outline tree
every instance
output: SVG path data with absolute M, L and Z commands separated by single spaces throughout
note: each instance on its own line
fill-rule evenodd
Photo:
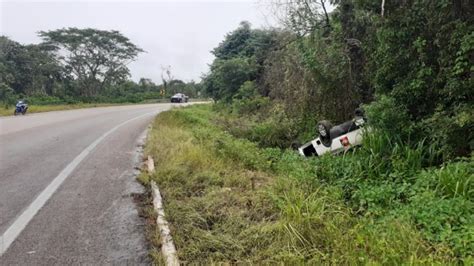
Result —
M 328 1 L 331 5 L 339 1 L 334 0 L 330 1 L 324 0 L 273 0 L 272 4 L 274 8 L 274 13 L 278 20 L 288 28 L 292 29 L 298 36 L 306 36 L 312 34 L 317 29 L 324 29 L 328 31 L 331 29 L 330 17 L 327 10 Z
M 134 60 L 140 52 L 145 52 L 118 31 L 107 31 L 88 28 L 84 29 L 72 28 L 64 28 L 51 31 L 42 31 L 38 34 L 43 40 L 43 45 L 49 46 L 56 51 L 56 57 L 74 77 L 77 82 L 81 96 L 95 96 L 107 86 L 116 84 L 126 79 L 129 75 L 127 64 Z
M 246 81 L 255 79 L 256 67 L 251 61 L 245 58 L 238 57 L 226 60 L 215 60 L 211 67 L 211 71 L 208 76 L 206 76 L 204 81 L 206 92 L 216 100 L 222 100 L 228 102 L 232 100 L 232 98 L 238 91 L 241 86 Z
M 277 32 L 274 30 L 251 29 L 251 25 L 249 22 L 243 21 L 237 29 L 227 34 L 225 38 L 212 52 L 216 57 L 217 59 L 224 60 L 239 57 L 253 57 L 258 64 L 262 64 L 269 51 L 274 45 L 276 41 Z
M 33 95 L 36 94 L 47 94 L 51 95 L 58 82 L 60 82 L 64 77 L 63 69 L 56 61 L 48 48 L 42 45 L 22 45 L 3 36 L 0 39 L 0 83 L 5 83 L 17 94 Z
M 148 92 L 156 90 L 157 86 L 156 85 L 152 80 L 148 78 L 143 78 L 143 77 L 139 80 L 138 84 L 141 92 Z
M 243 21 L 237 29 L 227 34 L 225 38 L 212 52 L 216 57 L 211 66 L 211 71 L 205 78 L 203 84 L 205 90 L 207 94 L 217 100 L 231 101 L 234 94 L 236 94 L 242 84 L 246 81 L 255 81 L 260 84 L 263 73 L 264 63 L 268 55 L 275 47 L 277 32 L 276 30 L 269 30 L 251 29 L 250 23 Z M 266 94 L 266 90 L 261 90 L 262 94 Z
M 15 103 L 15 97 L 13 89 L 12 89 L 5 84 L 0 82 L 0 100 L 6 108 Z
M 161 66 L 162 74 L 161 72 L 162 84 L 162 88 L 160 91 L 161 95 L 163 96 L 167 93 L 168 89 L 168 83 L 172 81 L 174 78 L 171 72 L 171 66 L 169 65 L 165 67 L 163 66 Z
M 227 34 L 225 38 L 212 52 L 218 59 L 228 59 L 239 56 L 249 56 L 250 51 L 248 51 L 248 43 L 251 37 L 251 25 L 248 21 L 243 21 L 237 29 Z

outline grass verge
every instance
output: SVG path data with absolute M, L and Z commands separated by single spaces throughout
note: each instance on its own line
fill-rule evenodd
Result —
M 29 105 L 27 113 L 37 113 L 53 111 L 72 110 L 77 109 L 98 107 L 117 106 L 122 105 L 141 104 L 164 103 L 168 103 L 170 99 L 157 99 L 153 100 L 146 100 L 142 102 L 136 103 L 88 103 L 66 104 L 44 105 Z M 13 115 L 15 108 L 13 107 L 6 108 L 2 107 L 4 108 L 0 108 L 0 116 L 9 116 Z M 192 99 L 193 103 L 199 101 L 202 99 Z
M 161 113 L 155 120 L 145 150 L 145 155 L 153 155 L 157 169 L 153 175 L 143 174 L 138 179 L 146 185 L 152 179 L 158 183 L 163 197 L 165 209 L 180 260 L 185 263 L 194 264 L 248 263 L 269 264 L 277 263 L 292 264 L 312 263 L 347 264 L 441 264 L 472 263 L 473 241 L 472 161 L 462 161 L 440 169 L 423 169 L 415 162 L 422 159 L 418 151 L 392 145 L 387 147 L 393 152 L 386 154 L 384 150 L 375 151 L 374 146 L 385 147 L 390 144 L 381 139 L 374 140 L 358 153 L 340 157 L 325 156 L 321 158 L 306 160 L 297 155 L 294 151 L 260 147 L 249 140 L 236 138 L 219 125 L 222 114 L 215 112 L 211 105 L 197 105 Z M 154 239 L 160 238 L 158 232 L 151 232 L 149 238 Z M 154 256 L 158 263 L 161 257 Z
M 86 108 L 101 107 L 111 106 L 118 105 L 125 105 L 123 104 L 100 103 L 88 104 L 90 103 L 82 103 L 80 104 L 75 104 L 53 105 L 29 105 L 27 113 L 36 113 L 54 111 L 69 110 Z M 0 116 L 9 116 L 13 115 L 15 108 L 13 107 L 9 107 L 11 108 L 0 108 Z

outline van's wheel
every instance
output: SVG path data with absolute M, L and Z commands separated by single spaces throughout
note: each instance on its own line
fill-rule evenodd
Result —
M 331 142 L 330 129 L 332 128 L 332 124 L 328 121 L 324 120 L 322 121 L 320 121 L 317 126 L 317 130 L 321 141 L 326 147 L 330 147 L 331 146 Z
M 301 143 L 297 140 L 293 140 L 295 141 L 292 141 L 290 147 L 292 148 L 290 149 L 298 150 L 298 149 L 301 145 Z
M 365 117 L 365 111 L 361 108 L 356 108 L 354 113 L 355 117 Z

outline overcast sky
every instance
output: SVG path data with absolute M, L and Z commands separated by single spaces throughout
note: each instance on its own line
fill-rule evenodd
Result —
M 41 30 L 52 30 L 65 27 L 92 28 L 108 30 L 118 30 L 147 52 L 139 56 L 136 61 L 129 65 L 133 80 L 138 81 L 140 77 L 150 78 L 157 83 L 161 83 L 161 67 L 170 65 L 174 77 L 188 81 L 193 80 L 199 80 L 200 76 L 208 70 L 208 64 L 212 62 L 213 57 L 209 52 L 223 40 L 225 34 L 236 28 L 241 21 L 247 20 L 255 27 L 268 27 L 274 24 L 262 2 L 250 1 L 171 1 L 112 1 L 108 0 L 94 1 L 22 1 L 0 0 L 0 35 L 5 35 L 23 44 L 37 43 L 41 42 L 36 33 Z

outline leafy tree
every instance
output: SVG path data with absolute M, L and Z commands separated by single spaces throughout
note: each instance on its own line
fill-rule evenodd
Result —
M 406 126 L 413 127 L 413 134 L 409 139 L 414 142 L 427 137 L 433 143 L 439 144 L 438 149 L 442 149 L 446 155 L 469 155 L 474 143 L 474 117 L 473 111 L 474 79 L 473 73 L 474 33 L 474 8 L 466 1 L 451 1 L 445 0 L 434 3 L 426 0 L 417 0 L 398 5 L 387 5 L 384 19 L 379 21 L 374 42 L 368 67 L 373 71 L 367 72 L 375 89 L 379 94 L 390 95 L 398 105 L 406 109 L 409 115 L 409 120 L 405 122 Z
M 227 34 L 224 40 L 217 47 L 213 49 L 212 53 L 219 59 L 223 60 L 241 56 L 251 56 L 251 51 L 249 51 L 248 43 L 251 37 L 251 26 L 249 22 L 243 21 L 237 29 L 232 32 Z
M 234 96 L 245 81 L 254 81 L 261 83 L 264 67 L 264 63 L 268 55 L 274 47 L 276 43 L 277 32 L 272 30 L 265 30 L 251 29 L 250 23 L 243 21 L 237 29 L 227 34 L 225 38 L 212 52 L 216 57 L 211 67 L 210 73 L 204 79 L 203 85 L 207 94 L 218 100 L 231 101 Z M 262 89 L 261 92 L 265 94 L 268 92 Z
M 311 35 L 316 29 L 325 29 L 326 32 L 329 32 L 331 28 L 331 20 L 326 8 L 329 3 L 334 4 L 339 1 L 313 0 L 275 0 L 271 2 L 275 8 L 276 14 L 279 20 L 288 28 L 301 37 Z
M 256 66 L 247 59 L 238 57 L 226 60 L 215 60 L 211 67 L 211 71 L 208 76 L 205 77 L 204 85 L 207 93 L 215 99 L 230 102 L 239 89 L 246 81 L 254 79 L 256 71 Z
M 81 96 L 94 96 L 101 92 L 106 86 L 115 85 L 126 79 L 129 75 L 127 64 L 135 59 L 138 54 L 143 51 L 118 31 L 107 31 L 88 28 L 84 29 L 72 28 L 67 28 L 44 32 L 43 30 L 39 34 L 43 40 L 43 44 L 52 47 L 56 52 L 56 57 L 77 80 L 79 91 Z
M 0 83 L 0 99 L 6 108 L 14 104 L 15 102 L 15 98 L 14 91 L 4 83 Z
M 240 87 L 238 91 L 234 96 L 233 98 L 236 99 L 251 99 L 259 96 L 257 88 L 254 82 L 250 81 L 245 81 Z
M 276 39 L 278 32 L 275 30 L 271 30 L 251 29 L 251 25 L 249 22 L 243 21 L 237 29 L 227 34 L 225 38 L 212 52 L 218 60 L 225 60 L 239 57 L 248 58 L 252 58 L 258 66 L 262 65 L 267 55 L 274 47 L 276 43 Z
M 39 94 L 52 94 L 54 90 L 58 88 L 58 83 L 65 79 L 63 69 L 56 61 L 48 48 L 41 45 L 22 45 L 5 37 L 0 37 L 0 72 L 2 73 L 0 82 L 3 82 L 13 89 L 16 94 L 34 95 Z

